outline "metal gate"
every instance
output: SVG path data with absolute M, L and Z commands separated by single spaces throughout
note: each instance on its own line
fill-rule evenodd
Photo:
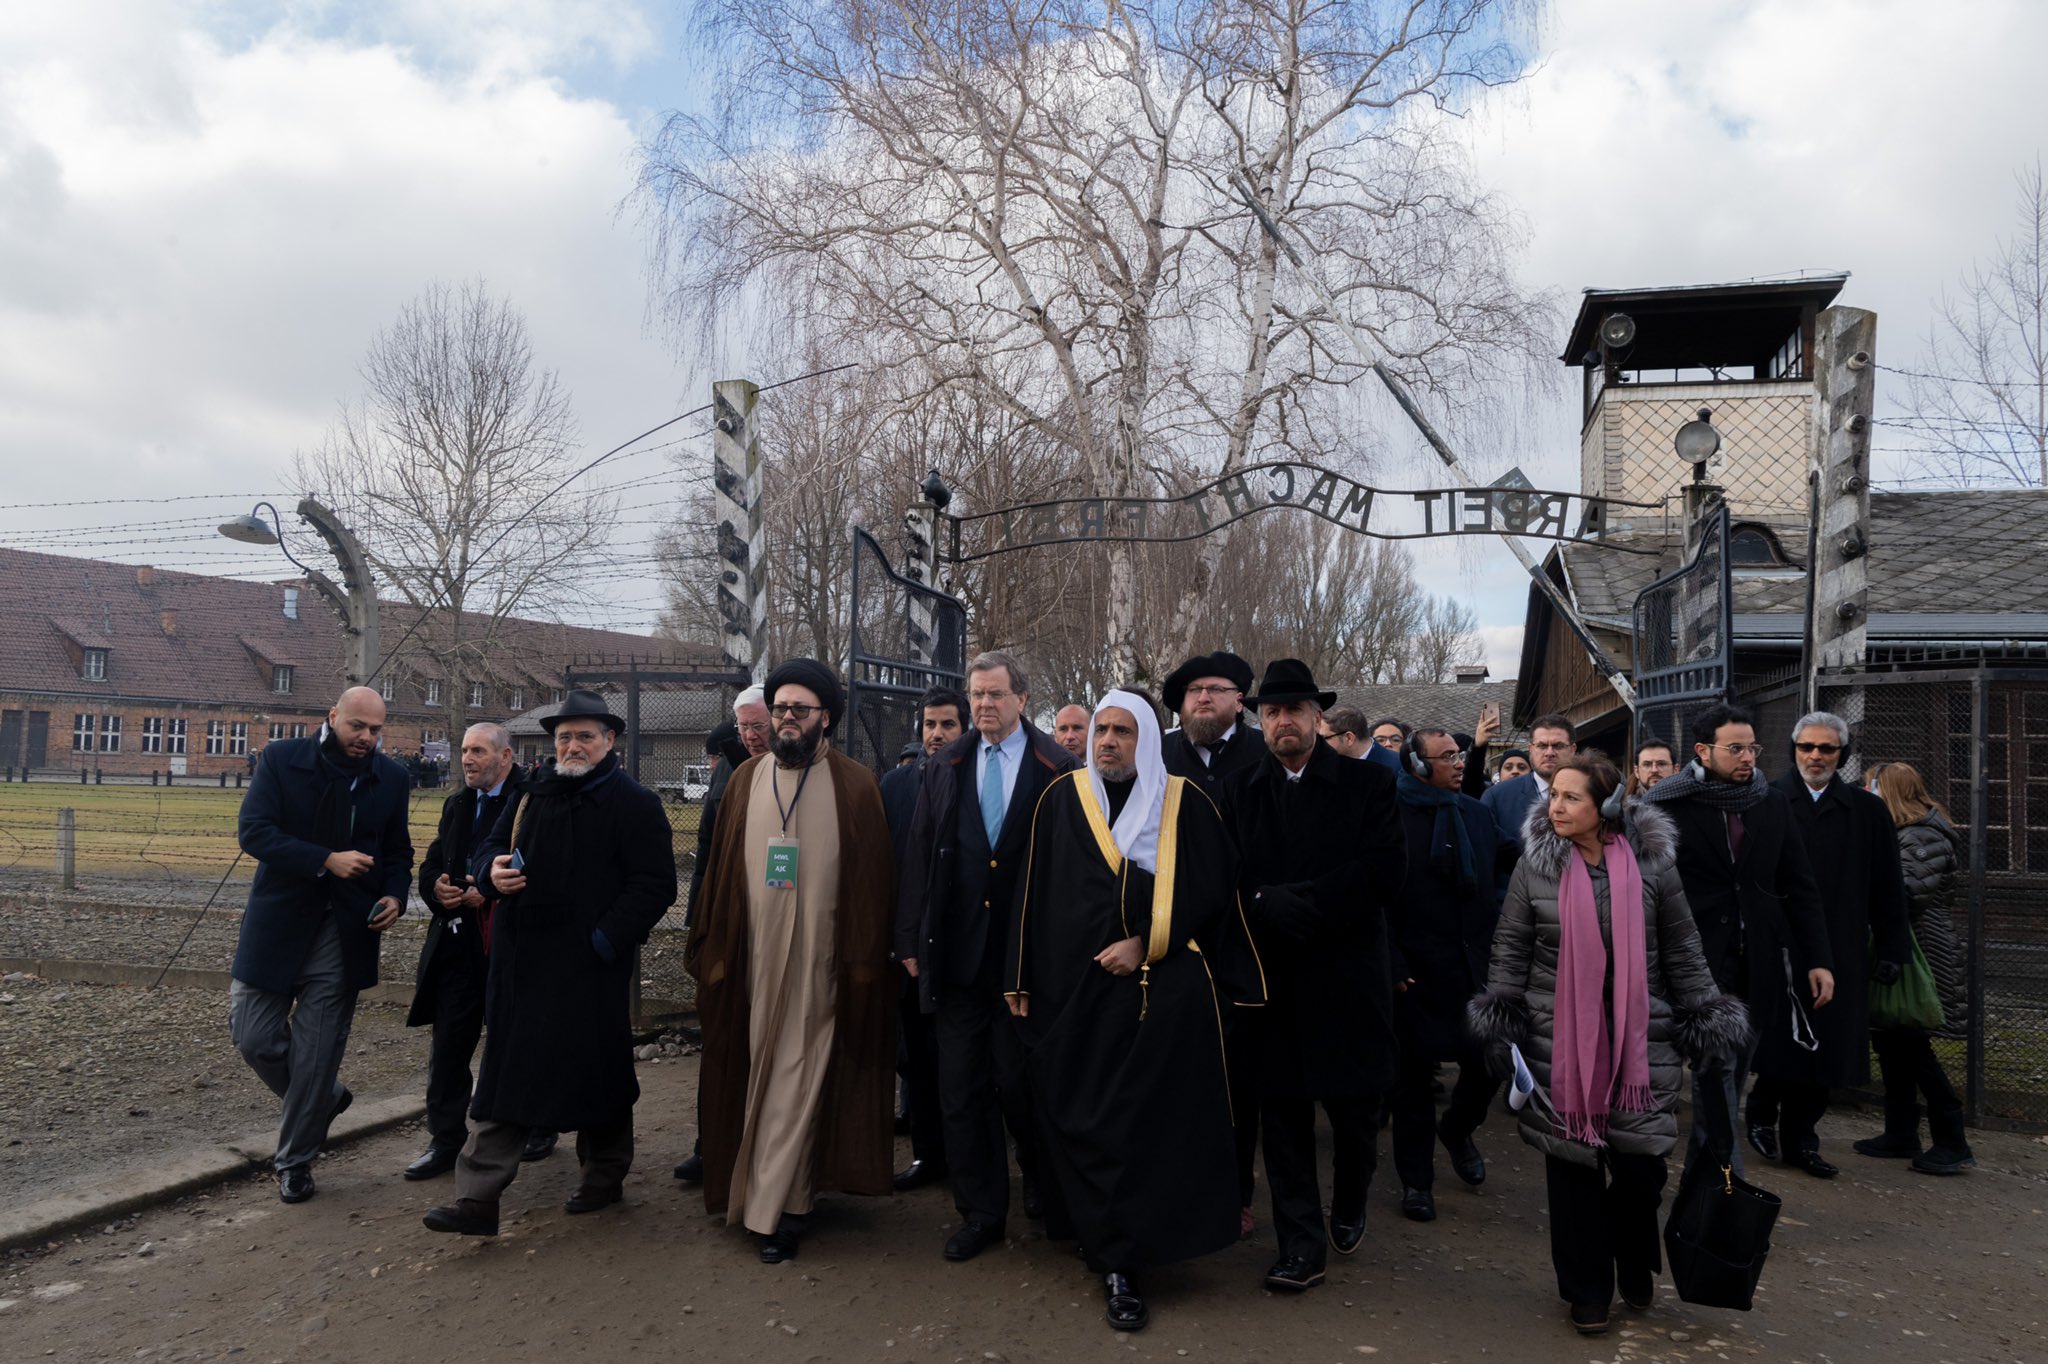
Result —
M 894 766 L 903 747 L 918 738 L 920 697 L 932 686 L 964 687 L 966 656 L 966 611 L 959 599 L 895 572 L 880 544 L 863 528 L 854 529 L 847 713 L 841 749 L 879 774 Z
M 1637 597 L 1633 614 L 1634 677 L 1637 699 L 1635 744 L 1654 737 L 1672 745 L 1675 753 L 1690 753 L 1687 730 L 1694 713 L 1727 698 L 1733 678 L 1732 649 L 1732 587 L 1728 551 L 1731 518 L 1724 502 L 1706 525 L 1693 561 L 1657 579 Z

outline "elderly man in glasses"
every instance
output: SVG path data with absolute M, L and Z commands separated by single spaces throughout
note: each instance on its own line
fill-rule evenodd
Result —
M 760 1260 L 772 1264 L 794 1259 L 818 1192 L 884 1195 L 892 1186 L 895 979 L 889 963 L 895 867 L 886 820 L 875 776 L 828 742 L 845 709 L 839 679 L 814 660 L 796 659 L 777 666 L 764 682 L 773 732 L 767 761 L 749 760 L 729 783 L 685 953 L 695 981 L 705 1047 L 700 1075 L 704 1196 L 707 1209 L 760 1235 Z
M 1677 867 L 1715 982 L 1723 992 L 1746 1000 L 1755 1032 L 1753 1065 L 1760 1075 L 1798 1080 L 1810 1069 L 1814 1013 L 1829 1004 L 1834 992 L 1834 956 L 1810 864 L 1784 792 L 1770 786 L 1759 769 L 1754 719 L 1743 709 L 1718 703 L 1695 716 L 1691 728 L 1695 760 L 1645 793 L 1644 800 L 1662 806 L 1676 824 L 1680 840 Z M 1745 1063 L 1739 1060 L 1724 1070 L 1695 1070 L 1694 1112 L 1700 1112 L 1698 1086 L 1720 1083 L 1731 1115 L 1737 1111 Z M 1791 1159 L 1814 1174 L 1833 1174 L 1815 1150 Z M 1689 1160 L 1708 1148 L 1709 1132 L 1695 1122 Z M 1732 1162 L 1740 1174 L 1743 1160 L 1738 1148 Z
M 1835 993 L 1829 1008 L 1813 1020 L 1819 1049 L 1794 1059 L 1804 1062 L 1802 1079 L 1759 1078 L 1750 1096 L 1747 1124 L 1751 1144 L 1767 1156 L 1780 1149 L 1786 1162 L 1819 1177 L 1831 1177 L 1836 1168 L 1820 1156 L 1816 1124 L 1826 1107 L 1829 1088 L 1865 1087 L 1870 1081 L 1868 1018 L 1870 984 L 1896 981 L 1911 953 L 1903 876 L 1893 822 L 1883 799 L 1841 779 L 1838 770 L 1851 748 L 1848 722 L 1838 715 L 1816 711 L 1800 719 L 1794 730 L 1793 769 L 1773 784 L 1786 797 L 1814 871 L 1831 945 L 1835 948 Z

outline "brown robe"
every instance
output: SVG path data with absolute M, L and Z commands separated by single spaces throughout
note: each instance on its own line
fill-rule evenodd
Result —
M 812 1149 L 813 1191 L 880 1195 L 892 1192 L 895 986 L 891 957 L 895 874 L 888 831 L 876 780 L 862 765 L 830 748 L 825 753 L 839 838 L 832 934 L 836 971 L 829 1061 Z M 752 1056 L 751 864 L 759 867 L 750 847 L 780 830 L 760 827 L 745 800 L 729 800 L 721 810 L 703 882 L 703 904 L 693 907 L 686 963 L 698 984 L 697 1001 L 704 1043 L 700 1074 L 705 1203 L 711 1214 L 726 1213 L 746 1129 Z M 742 765 L 731 778 L 729 792 L 747 792 L 771 756 L 763 755 Z M 805 851 L 798 874 L 816 862 Z

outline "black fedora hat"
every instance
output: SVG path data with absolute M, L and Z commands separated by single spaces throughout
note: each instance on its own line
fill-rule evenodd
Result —
M 1181 709 L 1187 687 L 1200 677 L 1222 677 L 1231 681 L 1242 691 L 1250 689 L 1254 674 L 1252 667 L 1246 660 L 1231 652 L 1221 650 L 1189 659 L 1167 676 L 1162 687 L 1162 698 L 1167 710 L 1178 713 Z
M 579 689 L 570 691 L 556 713 L 540 720 L 541 726 L 551 734 L 563 720 L 589 718 L 601 721 L 615 733 L 623 733 L 626 727 L 625 721 L 609 711 L 608 705 L 604 698 L 592 691 Z
M 1257 695 L 1244 698 L 1247 705 L 1282 704 L 1310 701 L 1325 709 L 1336 704 L 1336 692 L 1318 688 L 1307 664 L 1298 659 L 1287 658 L 1269 661 Z

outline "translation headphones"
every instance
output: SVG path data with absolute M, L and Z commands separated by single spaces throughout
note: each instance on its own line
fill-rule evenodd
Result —
M 1621 818 L 1624 810 L 1627 783 L 1625 778 L 1618 781 L 1614 788 L 1600 806 L 1600 813 L 1603 819 L 1616 820 Z
M 1430 775 L 1430 763 L 1420 752 L 1419 745 L 1420 733 L 1412 733 L 1403 745 L 1409 770 L 1417 779 L 1426 781 Z

